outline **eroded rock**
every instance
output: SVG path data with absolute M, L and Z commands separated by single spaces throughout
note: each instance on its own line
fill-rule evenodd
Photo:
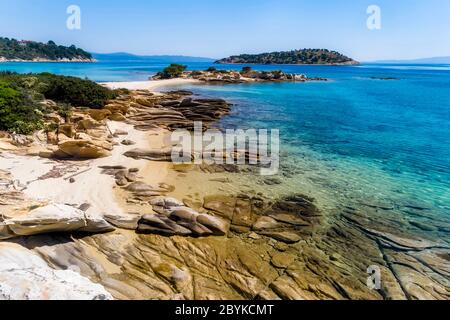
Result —
M 82 211 L 71 206 L 59 204 L 50 204 L 30 210 L 29 212 L 7 213 L 4 218 L 0 223 L 0 239 L 7 239 L 20 236 L 27 236 L 46 233 L 61 232 L 80 232 L 99 233 L 113 231 L 113 227 L 101 217 L 89 215 Z

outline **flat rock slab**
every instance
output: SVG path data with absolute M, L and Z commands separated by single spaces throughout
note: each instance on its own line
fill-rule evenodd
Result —
M 112 300 L 113 298 L 110 293 L 106 291 L 102 285 L 93 283 L 87 278 L 71 270 L 57 270 L 50 268 L 44 260 L 36 254 L 29 250 L 19 245 L 10 243 L 0 243 L 0 300 Z
M 7 217 L 0 223 L 0 239 L 7 239 L 20 236 L 28 236 L 46 233 L 61 232 L 77 232 L 100 233 L 112 231 L 115 229 L 111 225 L 100 216 L 96 217 L 87 214 L 81 210 L 68 205 L 56 204 L 48 204 L 17 216 Z

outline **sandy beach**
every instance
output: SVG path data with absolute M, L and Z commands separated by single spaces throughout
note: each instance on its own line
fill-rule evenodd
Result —
M 128 207 L 111 177 L 101 173 L 101 166 L 124 166 L 130 168 L 136 168 L 143 173 L 145 181 L 153 185 L 165 183 L 169 168 L 169 164 L 164 162 L 156 162 L 144 160 L 135 160 L 123 155 L 126 151 L 137 148 L 148 149 L 159 149 L 164 147 L 164 138 L 167 132 L 161 128 L 146 132 L 137 130 L 131 125 L 123 122 L 107 121 L 110 132 L 121 131 L 127 132 L 127 135 L 116 138 L 116 145 L 109 157 L 85 161 L 58 161 L 9 153 L 3 153 L 2 158 L 2 167 L 10 172 L 19 185 L 23 187 L 24 194 L 32 199 L 52 201 L 58 203 L 64 203 L 79 206 L 86 203 L 90 204 L 90 212 L 102 215 L 121 215 L 126 214 L 124 207 Z M 146 81 L 136 82 L 115 82 L 102 84 L 112 89 L 121 88 L 132 90 L 153 90 L 164 87 L 197 82 L 196 80 L 182 79 Z M 54 169 L 65 172 L 61 177 L 48 179 L 41 178 Z M 132 146 L 125 146 L 119 142 L 123 139 L 133 140 L 136 144 Z M 16 151 L 16 147 L 3 142 L 5 151 Z M 73 177 L 75 181 L 71 184 L 68 180 Z
M 148 90 L 152 91 L 167 86 L 173 86 L 191 84 L 196 84 L 200 82 L 200 81 L 193 79 L 169 79 L 165 80 L 155 80 L 143 81 L 121 82 L 105 82 L 100 84 L 107 87 L 111 89 L 120 89 L 122 88 L 132 90 Z

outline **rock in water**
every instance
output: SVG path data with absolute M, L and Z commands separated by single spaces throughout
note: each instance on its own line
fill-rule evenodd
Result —
M 90 280 L 71 270 L 56 270 L 49 267 L 43 259 L 31 251 L 19 245 L 10 243 L 0 243 L 0 300 L 112 300 L 113 298 L 110 293 L 106 291 L 102 285 L 93 283 Z

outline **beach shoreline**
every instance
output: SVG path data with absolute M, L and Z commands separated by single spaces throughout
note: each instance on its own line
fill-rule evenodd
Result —
M 142 90 L 155 91 L 156 89 L 160 89 L 166 87 L 182 85 L 198 84 L 202 82 L 197 80 L 191 79 L 186 79 L 176 78 L 178 79 L 157 80 L 139 81 L 117 82 L 100 82 L 98 83 L 110 89 L 119 89 L 138 90 Z
M 415 287 L 428 283 L 426 264 L 414 263 L 410 269 L 404 270 L 392 265 L 407 265 L 412 257 L 404 252 L 435 261 L 438 270 L 444 265 L 445 243 L 398 232 L 389 223 L 397 218 L 387 207 L 367 207 L 363 213 L 357 207 L 327 208 L 322 200 L 334 196 L 324 193 L 322 198 L 310 198 L 309 185 L 289 184 L 280 179 L 260 177 L 245 168 L 201 165 L 177 165 L 164 156 L 160 158 L 152 156 L 171 147 L 169 136 L 172 124 L 186 126 L 200 115 L 198 109 L 192 113 L 185 105 L 191 103 L 194 109 L 199 107 L 187 92 L 162 93 L 157 90 L 185 84 L 199 83 L 189 79 L 104 83 L 110 89 L 122 88 L 131 90 L 112 105 L 112 110 L 123 110 L 123 121 L 104 120 L 102 131 L 110 132 L 108 140 L 113 146 L 110 156 L 82 161 L 39 158 L 0 141 L 2 161 L 28 199 L 61 203 L 78 208 L 89 203 L 86 214 L 101 216 L 117 228 L 109 233 L 96 233 L 79 237 L 67 233 L 63 239 L 44 234 L 29 239 L 19 238 L 20 244 L 41 256 L 51 266 L 57 260 L 58 268 L 78 268 L 81 275 L 101 285 L 116 299 L 281 299 L 376 299 L 441 298 L 445 289 L 438 281 L 433 283 L 430 291 L 415 291 Z M 386 283 L 381 293 L 365 286 L 366 266 L 374 263 L 380 266 Z M 225 221 L 227 228 L 225 234 L 213 235 L 194 219 L 201 215 Z M 180 234 L 170 228 L 182 228 L 188 224 L 200 233 Z M 131 180 L 119 185 L 121 174 L 125 174 Z M 176 210 L 165 207 L 168 202 L 178 206 Z M 382 260 L 387 253 L 394 263 Z M 53 177 L 55 167 L 63 172 Z M 413 289 L 407 291 L 401 288 L 411 284 Z M 167 221 L 175 211 L 176 220 Z M 129 189 L 136 181 L 139 189 Z M 214 105 L 199 105 L 209 110 Z M 334 288 L 338 281 L 341 290 Z M 381 209 L 384 219 L 379 219 Z M 174 225 L 181 218 L 181 225 Z M 439 271 L 432 276 L 439 277 Z

